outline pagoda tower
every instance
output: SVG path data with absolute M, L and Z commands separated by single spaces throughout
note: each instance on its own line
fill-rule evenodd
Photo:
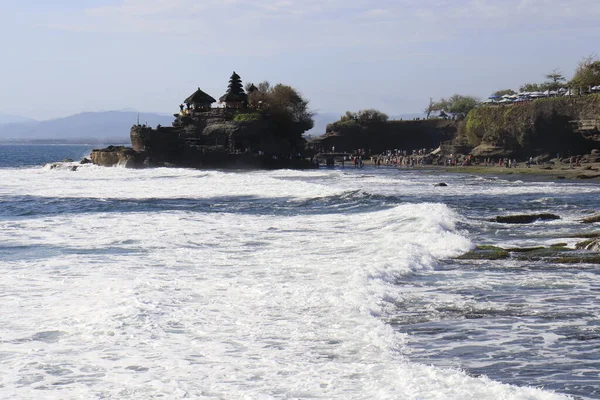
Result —
M 245 108 L 247 101 L 247 95 L 244 91 L 241 79 L 239 75 L 234 71 L 230 78 L 227 91 L 219 100 L 220 102 L 224 103 L 226 108 L 232 108 L 236 109 Z

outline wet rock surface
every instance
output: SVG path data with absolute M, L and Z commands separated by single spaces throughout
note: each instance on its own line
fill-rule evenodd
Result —
M 96 165 L 108 167 L 121 166 L 128 168 L 143 168 L 144 164 L 145 154 L 141 152 L 135 152 L 132 148 L 123 146 L 108 146 L 107 148 L 101 149 L 94 149 L 90 155 L 91 162 Z
M 556 220 L 561 218 L 557 215 L 548 213 L 543 213 L 541 214 L 523 214 L 503 216 L 497 216 L 489 221 L 494 222 L 510 224 L 526 224 L 535 222 L 539 220 L 545 221 L 546 220 Z

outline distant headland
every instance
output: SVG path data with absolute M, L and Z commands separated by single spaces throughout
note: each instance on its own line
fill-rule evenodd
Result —
M 130 130 L 131 147 L 115 146 L 94 150 L 91 155 L 92 163 L 107 166 L 119 165 L 135 168 L 150 166 L 174 166 L 198 168 L 314 168 L 320 161 L 330 165 L 348 160 L 352 156 L 381 160 L 399 158 L 411 165 L 461 165 L 494 164 L 501 160 L 546 162 L 553 159 L 576 159 L 598 162 L 597 151 L 600 147 L 600 61 L 585 60 L 569 83 L 558 71 L 547 75 L 548 81 L 542 84 L 525 84 L 519 93 L 509 90 L 498 91 L 483 102 L 471 96 L 457 95 L 435 102 L 431 99 L 423 114 L 428 117 L 409 120 L 390 120 L 385 113 L 372 109 L 344 113 L 339 120 L 328 125 L 324 135 L 306 140 L 302 135 L 314 126 L 313 114 L 308 108 L 308 101 L 289 85 L 264 83 L 243 85 L 240 76 L 233 71 L 224 95 L 217 100 L 199 88 L 181 103 L 171 125 L 151 127 L 138 121 Z

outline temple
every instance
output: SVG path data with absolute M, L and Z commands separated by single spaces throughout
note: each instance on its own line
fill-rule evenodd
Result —
M 170 127 L 159 126 L 155 128 L 138 124 L 133 126 L 130 133 L 133 151 L 142 159 L 145 165 L 171 165 L 195 167 L 218 167 L 247 166 L 262 168 L 298 168 L 311 167 L 301 155 L 304 151 L 306 142 L 301 134 L 308 128 L 295 128 L 295 122 L 288 118 L 274 118 L 263 106 L 264 94 L 254 85 L 248 85 L 248 94 L 244 89 L 241 77 L 234 71 L 230 78 L 225 94 L 220 97 L 216 107 L 216 99 L 199 88 L 179 105 L 179 112 L 174 115 L 175 119 Z
M 214 98 L 199 88 L 179 105 L 180 112 L 174 115 L 176 120 L 172 123 L 174 127 L 184 127 L 205 120 L 210 117 L 207 113 L 212 115 L 219 114 L 224 116 L 228 114 L 232 115 L 236 112 L 242 112 L 250 108 L 248 102 L 248 96 L 245 92 L 242 83 L 241 77 L 234 71 L 230 78 L 226 93 L 219 98 L 219 103 L 224 107 L 213 107 L 213 104 L 217 102 Z M 259 90 L 252 84 L 249 88 L 250 93 Z

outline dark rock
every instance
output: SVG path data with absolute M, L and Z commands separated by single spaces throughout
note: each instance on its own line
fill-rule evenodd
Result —
M 77 171 L 78 167 L 79 166 L 72 166 L 68 168 L 70 169 L 68 170 L 73 171 Z
M 600 214 L 597 214 L 590 216 L 583 219 L 582 222 L 585 223 L 596 223 L 600 222 Z
M 74 162 L 73 161 L 73 159 L 67 158 L 68 159 L 64 159 L 63 162 L 68 163 Z
M 434 184 L 434 186 L 439 187 L 446 187 L 449 185 L 445 184 L 447 183 L 442 182 Z
M 560 257 L 547 260 L 552 263 L 559 264 L 578 264 L 582 263 L 591 264 L 600 264 L 600 256 L 596 255 L 569 255 L 571 256 Z
M 492 222 L 504 223 L 513 224 L 523 224 L 532 223 L 539 220 L 553 220 L 560 219 L 560 217 L 556 215 L 547 213 L 540 214 L 527 214 L 504 216 L 498 216 L 490 220 Z
M 87 158 L 83 158 L 80 162 L 80 164 L 89 164 L 93 162 L 91 160 Z
M 496 260 L 505 259 L 509 257 L 509 253 L 507 250 L 494 246 L 489 246 L 479 246 L 474 250 L 457 257 L 457 259 L 462 260 Z
M 122 166 L 126 168 L 144 168 L 144 161 L 146 157 L 143 152 L 136 152 L 131 148 L 123 146 L 110 146 L 103 149 L 94 149 L 90 156 L 92 162 L 96 165 L 109 167 L 118 166 Z
M 594 238 L 576 244 L 576 248 L 580 250 L 583 250 L 600 251 L 600 238 Z
M 582 180 L 589 179 L 595 179 L 600 177 L 600 174 L 580 174 L 575 177 L 578 179 L 584 179 Z

